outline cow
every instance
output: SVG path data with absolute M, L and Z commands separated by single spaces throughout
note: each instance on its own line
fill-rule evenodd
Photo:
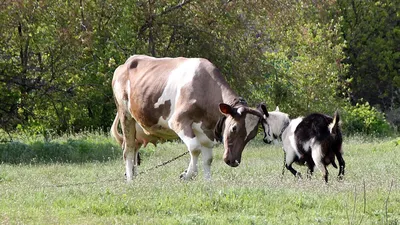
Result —
M 208 59 L 198 58 L 159 58 L 143 55 L 133 55 L 115 70 L 112 82 L 112 88 L 117 109 L 117 113 L 110 131 L 123 150 L 123 158 L 125 162 L 126 178 L 130 182 L 137 173 L 139 147 L 149 144 L 180 138 L 187 147 L 190 154 L 190 162 L 187 168 L 181 175 L 181 179 L 188 180 L 197 175 L 197 163 L 201 152 L 205 179 L 211 179 L 211 165 L 213 158 L 212 149 L 218 140 L 223 142 L 224 148 L 223 160 L 231 167 L 239 166 L 245 145 L 256 136 L 259 122 L 265 117 L 258 110 L 248 106 L 245 100 L 236 94 L 230 87 L 217 68 Z M 122 134 L 120 134 L 117 127 L 120 122 Z

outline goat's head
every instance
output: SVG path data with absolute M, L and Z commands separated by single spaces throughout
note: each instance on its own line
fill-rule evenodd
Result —
M 264 134 L 264 136 L 263 141 L 268 144 L 279 142 L 277 141 L 282 139 L 281 138 L 282 133 L 286 128 L 289 124 L 290 120 L 288 114 L 279 111 L 279 107 L 276 107 L 275 111 L 271 112 L 268 112 L 266 108 L 264 103 L 260 103 L 257 108 L 260 112 L 264 114 L 265 119 L 261 122 Z

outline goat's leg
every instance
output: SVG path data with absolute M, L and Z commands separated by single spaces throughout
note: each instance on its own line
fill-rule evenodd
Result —
M 338 177 L 339 179 L 343 179 L 345 171 L 345 162 L 342 156 L 341 152 L 336 152 L 336 156 L 338 160 L 339 166 L 339 172 Z
M 294 150 L 290 147 L 286 149 L 284 147 L 285 157 L 285 162 L 284 164 L 286 168 L 287 169 L 296 177 L 300 177 L 301 179 L 301 174 L 292 167 L 293 162 L 295 161 L 297 157 Z
M 288 164 L 285 164 L 287 170 L 288 169 L 295 177 L 302 178 L 301 173 L 297 171 L 292 167 L 292 163 Z
M 311 179 L 312 175 L 313 175 L 315 163 L 314 162 L 312 159 L 308 159 L 307 162 L 307 168 L 308 166 L 307 173 L 307 178 L 310 179 Z
M 311 150 L 312 158 L 314 162 L 317 167 L 321 172 L 324 178 L 325 182 L 328 182 L 328 172 L 324 163 L 323 162 L 322 152 L 321 145 L 317 144 L 316 145 L 315 144 Z

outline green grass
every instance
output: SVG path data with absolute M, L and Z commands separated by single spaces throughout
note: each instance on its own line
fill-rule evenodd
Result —
M 0 166 L 0 224 L 400 224 L 400 147 L 395 139 L 381 139 L 355 138 L 345 139 L 346 176 L 343 181 L 336 180 L 337 170 L 329 166 L 330 182 L 325 185 L 318 170 L 312 179 L 297 180 L 287 170 L 282 177 L 283 154 L 280 146 L 265 145 L 258 139 L 251 142 L 246 148 L 243 154 L 242 164 L 236 168 L 228 167 L 222 160 L 223 149 L 221 145 L 215 148 L 212 168 L 213 180 L 204 182 L 201 163 L 199 163 L 199 175 L 192 181 L 179 181 L 179 174 L 187 167 L 189 156 L 187 155 L 163 167 L 141 174 L 128 184 L 124 180 L 124 167 L 120 150 L 112 139 L 103 135 L 84 135 L 76 137 L 67 137 L 48 142 L 33 140 L 23 140 L 15 146 L 11 143 L 0 144 L 0 151 L 3 162 Z M 145 171 L 186 151 L 185 146 L 177 142 L 160 144 L 158 147 L 148 146 L 144 151 L 142 163 L 139 171 Z M 16 160 L 4 156 L 7 148 L 25 155 Z M 296 166 L 304 174 L 307 168 Z

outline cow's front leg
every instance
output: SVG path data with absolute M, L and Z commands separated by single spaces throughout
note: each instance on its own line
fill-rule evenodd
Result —
M 180 178 L 185 180 L 189 180 L 196 176 L 198 171 L 197 166 L 198 159 L 200 152 L 199 150 L 188 150 L 191 152 L 189 152 L 191 157 L 190 162 L 188 167 L 180 176 Z
M 181 179 L 189 180 L 196 176 L 198 171 L 197 166 L 198 158 L 201 151 L 202 146 L 198 138 L 195 134 L 193 130 L 193 121 L 183 119 L 188 117 L 184 114 L 174 114 L 168 123 L 169 127 L 175 131 L 180 138 L 186 145 L 191 157 L 189 165 L 187 169 L 180 175 Z M 186 109 L 181 111 L 186 112 Z
M 212 148 L 208 148 L 204 147 L 201 152 L 202 156 L 204 171 L 204 177 L 206 180 L 210 180 L 211 178 L 211 165 L 213 158 L 212 152 Z

